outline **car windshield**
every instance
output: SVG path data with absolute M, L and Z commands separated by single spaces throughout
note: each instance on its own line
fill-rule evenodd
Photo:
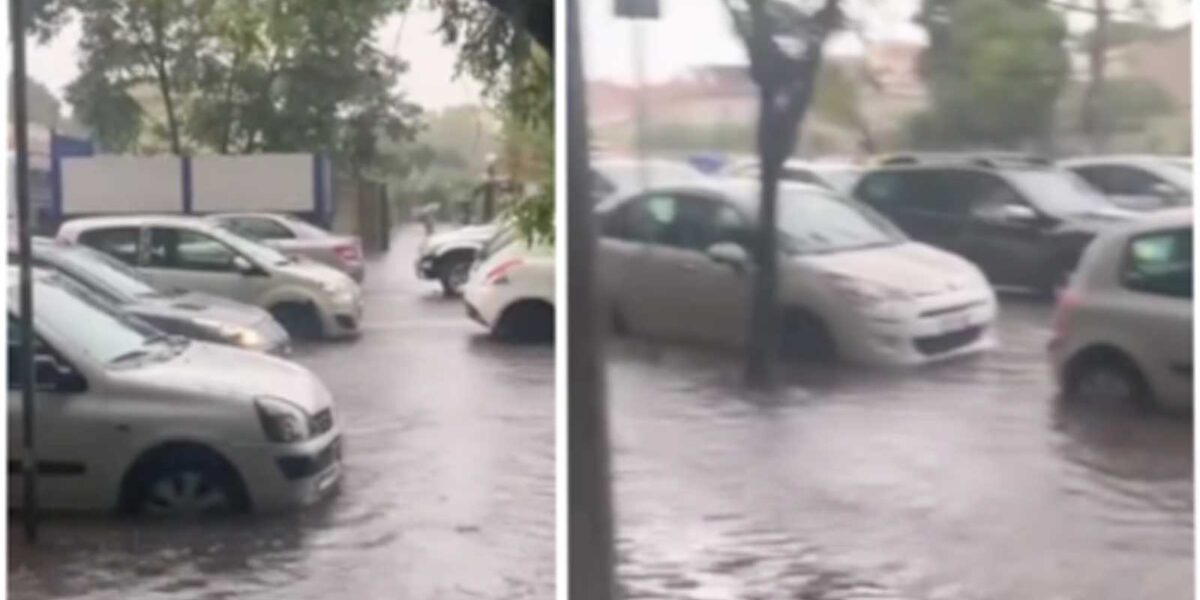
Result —
M 84 281 L 94 282 L 127 302 L 139 298 L 147 298 L 160 297 L 165 295 L 135 271 L 119 261 L 99 252 L 83 247 L 76 247 L 62 250 L 51 262 L 70 275 Z
M 138 318 L 129 316 L 63 276 L 55 274 L 39 276 L 36 281 L 35 297 L 35 317 L 39 326 L 53 331 L 60 337 L 67 340 L 101 364 L 116 367 L 131 367 L 153 361 L 165 360 L 179 353 L 188 343 L 186 339 L 168 336 Z M 10 288 L 10 305 L 16 306 L 16 285 Z
M 863 172 L 860 169 L 849 167 L 843 168 L 822 168 L 815 171 L 832 186 L 834 190 L 843 193 L 848 194 L 856 184 Z
M 886 219 L 866 207 L 825 194 L 811 191 L 787 190 L 781 189 L 778 205 L 778 229 L 781 235 L 780 244 L 784 251 L 794 254 L 821 254 L 892 245 L 903 243 L 907 238 Z
M 207 231 L 211 236 L 228 245 L 238 252 L 261 264 L 278 266 L 295 262 L 273 248 L 218 227 L 213 227 Z
M 1053 216 L 1089 214 L 1113 209 L 1115 207 L 1081 178 L 1073 174 L 1062 171 L 1045 169 L 1047 170 L 1017 170 L 1008 172 L 1010 180 L 1039 208 Z
M 517 236 L 517 229 L 509 224 L 501 227 L 497 231 L 483 246 L 480 250 L 476 264 L 480 264 L 500 250 L 516 240 Z

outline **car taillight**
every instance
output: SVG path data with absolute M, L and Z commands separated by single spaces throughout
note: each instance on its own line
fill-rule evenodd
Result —
M 485 277 L 485 281 L 489 284 L 508 283 L 507 276 L 511 271 L 523 265 L 524 260 L 518 258 L 506 261 L 495 267 L 488 272 Z
M 1077 292 L 1068 289 L 1063 291 L 1059 296 L 1056 309 L 1054 314 L 1052 328 L 1052 336 L 1051 344 L 1056 343 L 1064 339 L 1069 334 L 1070 322 L 1074 312 L 1080 303 L 1080 298 Z
M 356 245 L 350 244 L 345 244 L 334 247 L 334 252 L 342 261 L 349 262 L 356 262 L 360 260 L 361 253 Z

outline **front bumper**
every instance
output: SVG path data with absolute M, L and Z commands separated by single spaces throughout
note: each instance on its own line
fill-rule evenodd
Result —
M 254 508 L 257 512 L 274 512 L 314 505 L 333 495 L 340 486 L 343 477 L 342 454 L 342 441 L 340 430 L 335 428 L 326 434 L 299 444 L 259 444 L 239 446 L 230 450 L 230 458 L 242 476 Z
M 356 294 L 351 298 L 345 301 L 332 303 L 321 311 L 324 330 L 327 337 L 338 338 L 352 337 L 360 334 L 364 310 L 361 295 Z
M 886 318 L 867 316 L 850 319 L 834 332 L 839 353 L 850 362 L 881 366 L 912 366 L 943 361 L 984 351 L 995 346 L 993 326 L 998 311 L 994 296 L 976 296 L 945 297 L 924 302 L 918 301 L 908 314 Z

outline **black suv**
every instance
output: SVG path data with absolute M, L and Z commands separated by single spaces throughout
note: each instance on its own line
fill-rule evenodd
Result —
M 866 173 L 855 187 L 852 196 L 881 212 L 914 239 L 957 253 L 978 265 L 994 285 L 1023 287 L 1050 294 L 1063 285 L 1089 241 L 1100 231 L 1132 216 L 1114 206 L 1073 174 L 1032 158 L 939 156 L 930 158 L 897 157 Z

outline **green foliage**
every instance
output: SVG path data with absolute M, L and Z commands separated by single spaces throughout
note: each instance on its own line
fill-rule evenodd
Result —
M 1056 101 L 1068 77 L 1069 64 L 1064 44 L 1067 32 L 1063 18 L 1040 0 L 925 0 L 919 20 L 928 30 L 930 44 L 923 57 L 922 70 L 931 93 L 932 107 L 929 113 L 918 116 L 910 126 L 915 143 L 929 145 L 963 145 L 978 144 L 1010 147 L 1043 140 L 1050 134 Z
M 178 151 L 271 152 L 331 150 L 359 169 L 377 159 L 381 138 L 409 139 L 416 131 L 420 109 L 393 91 L 406 64 L 383 53 L 371 40 L 382 19 L 407 5 L 404 0 L 357 0 L 350 4 L 333 0 L 62 0 L 62 4 L 79 14 L 83 27 L 81 76 L 68 89 L 68 98 L 106 146 L 114 150 L 131 150 L 136 140 L 162 138 Z

